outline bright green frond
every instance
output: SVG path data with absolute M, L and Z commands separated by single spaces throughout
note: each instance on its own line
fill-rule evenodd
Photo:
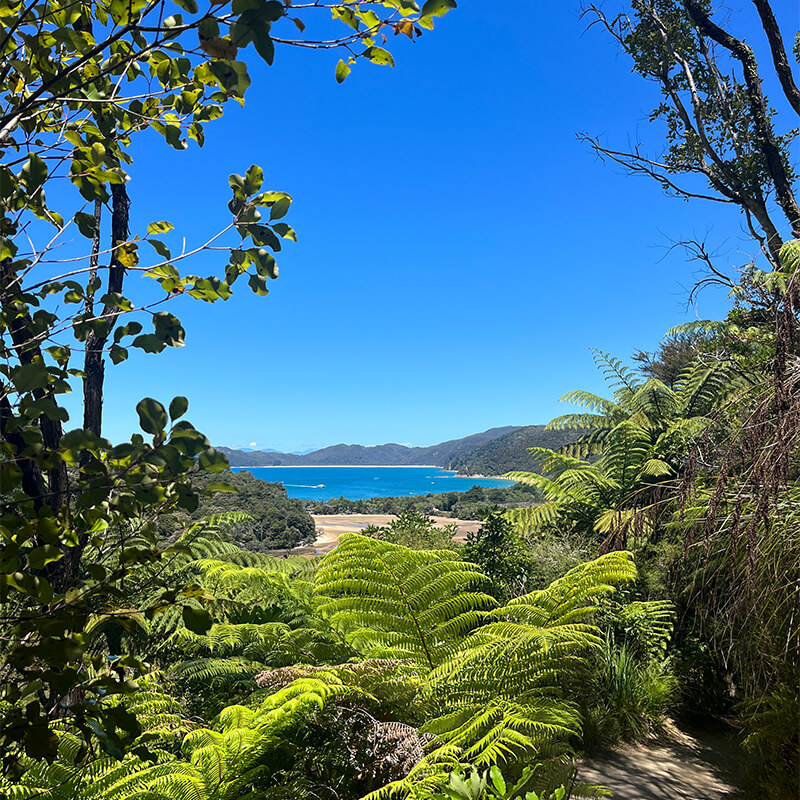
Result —
M 460 637 L 480 620 L 477 613 L 494 605 L 494 599 L 471 590 L 484 581 L 486 577 L 471 564 L 457 560 L 451 552 L 415 550 L 354 534 L 345 534 L 336 549 L 324 558 L 316 576 L 316 594 L 324 600 L 322 609 L 335 623 L 352 632 L 352 639 L 369 656 L 414 658 L 421 664 L 433 667 L 455 638 Z

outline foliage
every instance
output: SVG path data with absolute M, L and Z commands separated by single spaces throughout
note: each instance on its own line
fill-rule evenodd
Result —
M 134 609 L 121 602 L 126 575 L 172 558 L 183 547 L 160 536 L 159 521 L 165 514 L 195 512 L 200 500 L 189 473 L 222 470 L 227 462 L 184 418 L 189 402 L 178 396 L 166 407 L 150 397 L 136 405 L 142 432 L 115 446 L 101 435 L 106 360 L 120 365 L 133 347 L 153 354 L 184 345 L 185 331 L 172 309 L 178 296 L 211 303 L 231 297 L 233 284 L 246 273 L 250 290 L 265 296 L 268 280 L 278 276 L 274 253 L 297 235 L 285 221 L 292 197 L 263 187 L 263 170 L 256 165 L 230 177 L 229 221 L 207 241 L 178 249 L 168 239 L 173 224 L 157 219 L 138 231 L 130 231 L 128 182 L 132 173 L 132 146 L 141 134 L 154 133 L 178 151 L 205 140 L 205 125 L 220 116 L 229 99 L 241 104 L 251 80 L 241 54 L 253 51 L 271 65 L 276 43 L 347 51 L 335 74 L 340 82 L 358 59 L 391 66 L 393 56 L 376 42 L 383 29 L 416 37 L 456 3 L 431 0 L 421 10 L 414 2 L 352 3 L 337 5 L 322 39 L 304 38 L 305 19 L 329 11 L 315 4 L 295 9 L 278 2 L 221 2 L 200 8 L 195 0 L 110 2 L 12 1 L 0 8 L 0 358 L 0 480 L 5 494 L 0 529 L 4 546 L 0 584 L 3 607 L 1 666 L 5 701 L 0 714 L 0 737 L 7 770 L 16 770 L 22 757 L 53 758 L 58 744 L 55 719 L 68 717 L 74 733 L 117 754 L 141 735 L 135 713 L 100 699 L 136 690 L 131 677 L 146 668 L 133 652 L 115 652 L 113 664 L 90 650 L 89 621 L 112 613 L 120 626 L 141 630 L 141 621 L 177 602 L 188 625 L 202 631 L 209 621 L 192 588 L 176 583 Z M 199 276 L 182 272 L 185 259 L 211 246 L 217 251 L 220 275 Z M 65 432 L 69 416 L 61 398 L 76 386 L 83 388 L 83 419 Z M 165 171 L 164 186 L 181 188 L 177 174 Z
M 695 340 L 698 364 L 722 357 L 742 382 L 741 391 L 707 413 L 703 431 L 690 442 L 681 465 L 677 490 L 659 498 L 665 513 L 655 527 L 657 535 L 675 536 L 681 546 L 665 576 L 681 609 L 677 666 L 688 695 L 722 711 L 735 704 L 760 776 L 757 792 L 777 797 L 797 795 L 800 758 L 797 745 L 794 698 L 788 700 L 783 687 L 798 684 L 797 590 L 797 448 L 798 264 L 800 217 L 796 195 L 797 172 L 791 158 L 800 112 L 800 96 L 790 60 L 800 61 L 797 40 L 790 55 L 769 0 L 757 0 L 750 8 L 763 30 L 740 37 L 733 29 L 748 17 L 743 13 L 734 17 L 699 0 L 637 0 L 623 5 L 619 16 L 609 17 L 594 4 L 587 9 L 590 19 L 604 28 L 631 59 L 635 73 L 657 84 L 663 97 L 650 119 L 663 123 L 664 141 L 659 155 L 649 156 L 638 143 L 625 153 L 586 137 L 597 153 L 657 181 L 669 194 L 731 203 L 741 211 L 756 252 L 767 260 L 766 270 L 745 263 L 738 280 L 726 276 L 702 242 L 683 243 L 691 257 L 703 263 L 707 275 L 696 288 L 716 283 L 729 289 L 735 305 L 724 321 L 700 321 L 675 329 L 656 358 L 646 358 L 645 368 L 661 369 L 681 357 L 680 336 Z M 769 105 L 765 88 L 782 95 L 778 113 Z M 754 49 L 763 44 L 768 57 L 757 63 Z M 724 678 L 728 697 L 720 697 L 716 677 Z
M 625 644 L 618 648 L 607 645 L 598 657 L 598 664 L 590 689 L 592 701 L 587 708 L 585 740 L 587 746 L 605 745 L 621 740 L 639 740 L 660 727 L 667 712 L 674 707 L 678 688 L 676 680 L 667 662 L 641 661 Z
M 365 654 L 372 657 L 411 658 L 431 669 L 442 662 L 456 643 L 481 622 L 487 609 L 494 605 L 491 597 L 473 590 L 486 579 L 474 566 L 462 561 L 446 550 L 410 550 L 401 546 L 354 534 L 344 534 L 336 549 L 323 560 L 315 579 L 315 592 L 326 600 L 322 608 L 336 625 L 341 627 Z
M 430 673 L 429 684 L 436 715 L 422 729 L 435 735 L 438 746 L 403 779 L 388 785 L 374 796 L 421 796 L 443 782 L 454 766 L 453 756 L 482 768 L 498 763 L 519 767 L 531 758 L 542 764 L 541 780 L 552 789 L 563 782 L 570 769 L 568 740 L 579 732 L 580 716 L 576 707 L 567 699 L 586 666 L 588 654 L 600 644 L 599 630 L 590 623 L 601 598 L 613 592 L 615 585 L 631 580 L 636 573 L 629 555 L 617 552 L 579 566 L 543 590 L 524 595 L 488 612 L 486 623 L 458 641 L 446 659 Z
M 652 541 L 662 512 L 661 492 L 681 474 L 688 452 L 710 424 L 712 414 L 732 397 L 743 381 L 725 361 L 708 363 L 698 360 L 684 371 L 674 390 L 655 378 L 645 380 L 615 358 L 598 351 L 595 357 L 615 391 L 611 401 L 584 391 L 572 391 L 561 399 L 583 406 L 589 412 L 564 415 L 549 423 L 554 428 L 591 429 L 559 452 L 534 448 L 531 452 L 540 463 L 543 474 L 512 472 L 507 477 L 537 486 L 546 496 L 541 506 L 508 511 L 507 516 L 525 530 L 565 528 L 601 538 L 604 548 L 623 547 Z
M 532 555 L 525 539 L 516 531 L 511 522 L 499 513 L 490 513 L 485 519 L 483 524 L 476 533 L 469 532 L 460 553 L 464 558 L 479 565 L 491 583 L 490 593 L 501 602 L 524 593 L 531 588 L 538 588 L 530 585 L 533 570 Z
M 476 485 L 465 492 L 449 492 L 438 494 L 392 497 L 380 497 L 352 500 L 343 497 L 322 501 L 305 501 L 306 508 L 313 514 L 337 514 L 348 513 L 371 514 L 399 514 L 409 512 L 425 515 L 438 515 L 464 519 L 482 519 L 488 511 L 497 507 L 508 508 L 531 505 L 539 500 L 541 495 L 535 487 L 519 484 L 506 487 L 484 487 Z
M 368 526 L 362 531 L 363 535 L 414 549 L 436 550 L 443 549 L 452 549 L 455 545 L 452 539 L 457 532 L 457 524 L 449 523 L 439 528 L 433 519 L 413 512 L 402 512 L 396 519 L 391 521 L 387 526 Z
M 640 364 L 639 371 L 648 378 L 655 378 L 673 390 L 681 376 L 700 353 L 705 343 L 705 338 L 703 334 L 696 334 L 683 333 L 666 337 L 659 345 L 655 352 L 636 351 L 632 356 L 632 360 Z
M 603 145 L 596 137 L 583 137 L 600 156 L 622 165 L 633 174 L 644 175 L 656 181 L 668 194 L 684 198 L 703 199 L 732 204 L 742 212 L 748 230 L 773 268 L 780 268 L 779 253 L 785 234 L 800 236 L 800 214 L 793 186 L 797 178 L 790 156 L 790 147 L 798 132 L 791 113 L 800 114 L 800 92 L 795 84 L 783 39 L 768 1 L 755 3 L 771 58 L 758 65 L 748 37 L 734 35 L 731 20 L 702 0 L 635 0 L 621 4 L 619 15 L 608 17 L 602 8 L 591 3 L 586 10 L 589 20 L 604 29 L 631 60 L 634 73 L 657 85 L 662 98 L 648 118 L 660 124 L 664 140 L 660 153 L 650 156 L 637 141 L 627 152 Z M 777 78 L 774 88 L 792 108 L 788 117 L 776 115 L 764 93 L 765 77 Z M 690 250 L 709 267 L 709 282 L 731 283 L 716 269 L 702 244 L 691 243 Z
M 230 798 L 277 791 L 334 798 L 333 789 L 375 796 L 429 796 L 447 784 L 452 771 L 473 763 L 483 770 L 499 762 L 518 772 L 528 792 L 551 792 L 571 777 L 568 740 L 580 730 L 580 714 L 568 697 L 602 640 L 592 621 L 615 586 L 636 577 L 630 555 L 617 552 L 577 567 L 548 587 L 499 607 L 487 596 L 465 590 L 487 578 L 448 551 L 420 551 L 351 534 L 316 567 L 313 561 L 283 569 L 286 560 L 221 548 L 213 560 L 181 553 L 181 568 L 198 577 L 198 592 L 215 623 L 205 631 L 195 632 L 189 623 L 150 629 L 148 646 L 156 648 L 165 676 L 143 679 L 135 693 L 101 699 L 108 709 L 122 708 L 139 720 L 141 729 L 118 760 L 81 744 L 70 718 L 55 726 L 58 751 L 51 763 L 28 754 L 20 759 L 21 773 L 7 779 L 2 791 L 14 799 L 36 795 L 96 800 L 138 794 L 153 798 Z M 227 698 L 210 723 L 195 715 L 189 722 L 185 696 L 167 693 L 193 685 L 186 655 L 207 659 L 202 692 Z M 271 661 L 259 675 L 240 678 L 237 690 L 214 662 L 253 667 Z M 280 643 L 299 633 L 316 633 L 318 646 L 287 653 Z M 263 620 L 268 607 L 283 619 Z M 316 651 L 320 664 L 300 662 Z M 288 654 L 285 666 L 278 666 L 282 652 Z M 335 639 L 340 630 L 350 643 Z
M 224 484 L 236 491 L 215 492 L 209 495 L 203 494 L 197 510 L 191 516 L 195 518 L 244 508 L 251 519 L 247 524 L 238 525 L 233 534 L 236 542 L 245 549 L 260 552 L 283 548 L 290 549 L 300 544 L 312 541 L 316 534 L 314 523 L 305 508 L 303 501 L 288 497 L 282 484 L 268 482 L 254 478 L 250 472 L 232 472 L 226 471 L 212 480 L 211 476 L 200 474 L 193 479 L 198 490 L 204 490 L 211 482 Z
M 534 791 L 523 791 L 532 778 L 532 768 L 526 768 L 521 777 L 514 785 L 508 785 L 498 767 L 494 766 L 487 772 L 481 773 L 475 768 L 469 774 L 459 771 L 452 772 L 448 783 L 436 797 L 451 800 L 480 800 L 485 797 L 491 800 L 505 800 L 516 797 L 524 798 L 524 800 L 563 800 L 567 795 L 563 785 L 555 789 L 552 793 L 540 794 Z

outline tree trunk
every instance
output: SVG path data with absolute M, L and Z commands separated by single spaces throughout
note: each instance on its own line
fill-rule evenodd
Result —
M 100 437 L 102 429 L 103 390 L 104 382 L 104 348 L 120 312 L 116 307 L 106 305 L 101 316 L 108 324 L 107 332 L 101 336 L 91 335 L 87 341 L 84 363 L 83 395 L 84 399 L 84 428 Z M 124 269 L 117 257 L 118 247 L 128 240 L 129 232 L 129 211 L 130 201 L 124 184 L 111 184 L 112 199 L 111 240 L 112 250 L 107 285 L 107 293 L 120 293 L 123 285 Z

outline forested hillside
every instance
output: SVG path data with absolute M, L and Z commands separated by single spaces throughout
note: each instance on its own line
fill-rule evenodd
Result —
M 305 506 L 314 514 L 336 514 L 347 513 L 370 514 L 399 514 L 409 512 L 430 515 L 443 515 L 461 519 L 482 519 L 492 510 L 513 508 L 527 506 L 541 502 L 542 494 L 536 487 L 525 484 L 517 484 L 507 487 L 484 487 L 476 485 L 464 492 L 450 492 L 421 495 L 390 497 L 377 497 L 355 500 L 342 497 L 321 501 L 305 501 Z
M 578 434 L 571 431 L 548 430 L 542 425 L 519 427 L 512 426 L 495 428 L 473 435 L 424 448 L 390 444 L 371 447 L 356 445 L 335 445 L 303 455 L 258 451 L 240 451 L 222 447 L 232 466 L 325 465 L 428 465 L 437 466 L 469 475 L 500 475 L 513 470 L 527 469 L 531 467 L 531 458 L 528 449 L 532 447 L 549 447 L 556 448 L 574 441 Z
M 534 425 L 514 429 L 494 439 L 469 450 L 456 455 L 445 464 L 446 468 L 470 475 L 501 475 L 516 470 L 537 470 L 537 466 L 528 449 L 535 447 L 557 449 L 578 439 L 579 432 L 567 430 L 548 430 L 544 425 Z
M 249 518 L 231 529 L 231 536 L 238 545 L 249 551 L 260 552 L 280 548 L 288 548 L 313 541 L 315 535 L 315 526 L 302 500 L 289 498 L 282 484 L 263 481 L 255 478 L 248 472 L 226 471 L 215 475 L 200 473 L 193 479 L 194 487 L 202 493 L 198 508 L 188 516 L 188 520 L 195 521 L 210 515 L 238 511 L 246 512 Z M 216 491 L 206 494 L 208 486 L 223 484 L 236 491 Z
M 410 447 L 398 444 L 389 444 L 367 447 L 360 445 L 334 445 L 302 455 L 263 451 L 241 451 L 223 447 L 219 449 L 227 455 L 231 466 L 327 465 L 352 465 L 405 466 L 415 465 L 444 466 L 453 460 L 483 444 L 516 429 L 513 425 L 493 429 L 428 447 Z

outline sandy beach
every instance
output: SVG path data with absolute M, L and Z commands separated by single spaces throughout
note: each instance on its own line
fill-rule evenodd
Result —
M 344 514 L 342 515 L 312 515 L 317 531 L 317 538 L 314 543 L 307 548 L 302 548 L 303 551 L 317 552 L 323 554 L 329 552 L 335 547 L 343 533 L 351 532 L 358 533 L 369 525 L 385 526 L 395 519 L 396 515 Z M 437 516 L 431 517 L 439 527 L 453 523 L 459 527 L 454 540 L 462 543 L 469 532 L 476 532 L 482 524 L 479 520 L 463 520 Z

